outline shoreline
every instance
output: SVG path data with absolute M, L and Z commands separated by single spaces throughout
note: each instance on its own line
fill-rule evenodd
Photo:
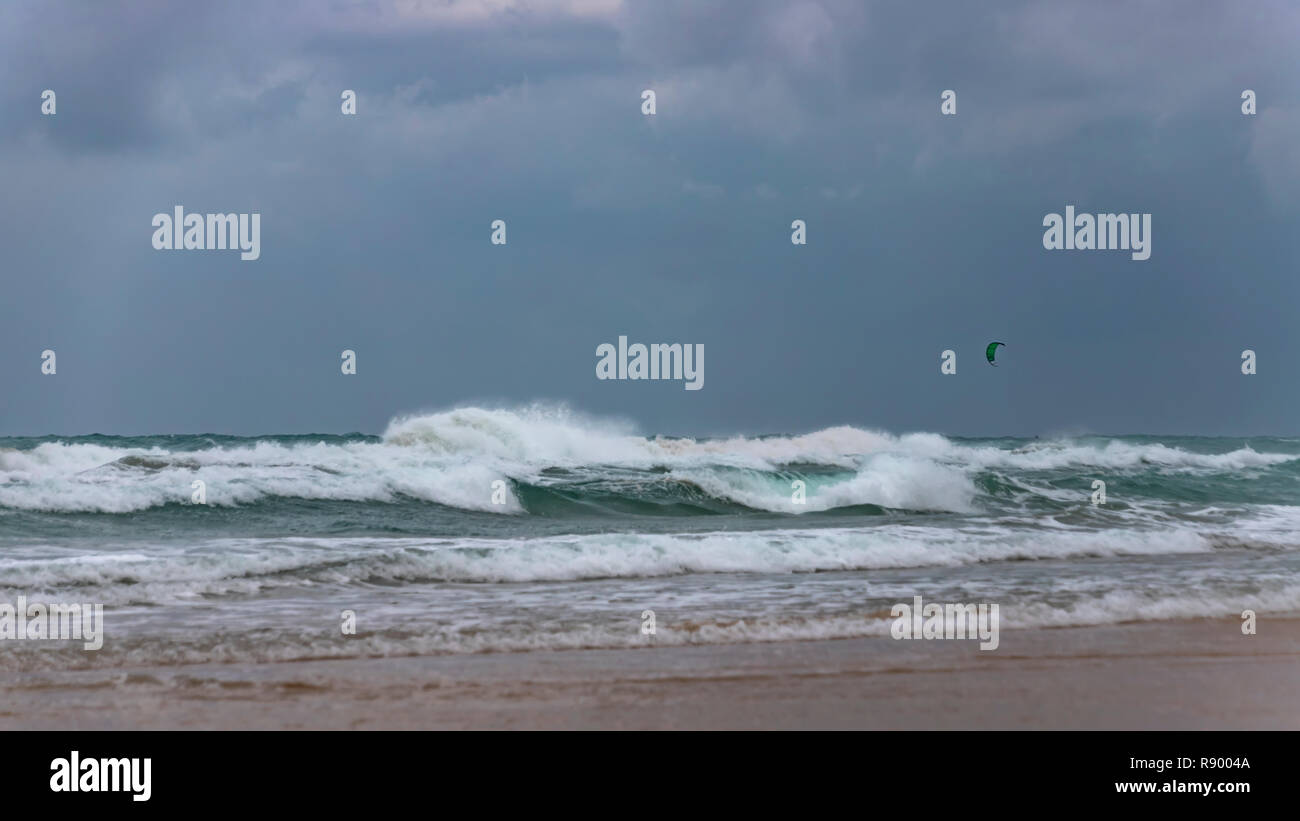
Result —
M 899 641 L 881 637 L 790 642 L 260 663 L 210 664 L 0 674 L 0 729 L 1233 729 L 1300 729 L 1300 617 L 1261 615 L 1255 636 L 1242 635 L 1238 619 L 1207 619 L 1005 631 L 998 651 L 981 652 L 973 641 Z

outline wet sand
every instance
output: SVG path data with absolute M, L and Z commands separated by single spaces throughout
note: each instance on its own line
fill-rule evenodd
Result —
M 438 729 L 442 728 L 543 729 L 1300 729 L 1300 618 L 1262 615 L 1256 636 L 1243 636 L 1237 619 L 1164 622 L 1044 630 L 1002 631 L 999 650 L 981 653 L 971 641 L 895 641 L 888 638 L 609 650 L 582 650 L 483 655 L 331 660 L 0 674 L 0 729 Z

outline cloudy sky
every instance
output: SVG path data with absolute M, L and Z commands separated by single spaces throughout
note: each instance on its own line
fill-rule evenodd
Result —
M 459 405 L 558 401 L 589 414 L 633 420 L 644 432 L 695 434 L 803 432 L 834 424 L 970 435 L 1099 433 L 1298 434 L 1300 157 L 1300 6 L 1290 2 L 959 2 L 571 0 L 384 0 L 281 3 L 41 2 L 0 4 L 0 242 L 0 434 L 381 432 L 392 416 Z M 1042 218 L 1071 204 L 1080 211 L 1152 213 L 1152 258 L 1138 262 L 1121 252 L 1044 251 Z M 262 258 L 246 263 L 234 252 L 153 250 L 151 218 L 180 204 L 194 212 L 260 212 Z M 680 382 L 597 381 L 595 348 L 618 339 L 705 345 L 705 389 L 685 392 Z M 1007 342 L 996 369 L 982 361 L 985 343 Z M 507 220 L 508 245 L 490 244 L 492 220 Z M 357 351 L 358 375 L 340 373 L 341 350 Z M 357 116 L 340 113 L 341 90 L 357 91 Z M 1241 375 L 1241 351 L 1257 351 L 1258 375 Z M 790 244 L 793 219 L 807 221 L 808 245 Z M 942 350 L 957 351 L 957 375 L 939 373 Z M 942 90 L 957 91 L 957 115 L 940 114 Z M 40 374 L 42 350 L 57 352 L 57 375 Z M 40 115 L 42 90 L 57 92 L 57 114 Z M 1241 90 L 1256 91 L 1258 114 L 1241 114 Z M 641 90 L 656 90 L 657 114 L 641 114 Z

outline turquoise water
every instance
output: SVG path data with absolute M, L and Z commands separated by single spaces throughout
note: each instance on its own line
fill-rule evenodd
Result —
M 92 654 L 46 641 L 0 644 L 0 669 L 236 660 L 845 637 L 887 633 L 889 605 L 919 595 L 945 602 L 1000 602 L 1004 629 L 1300 610 L 1300 439 L 1136 436 L 972 439 L 839 427 L 804 434 L 703 440 L 645 436 L 615 424 L 553 410 L 468 409 L 395 420 L 382 435 L 0 437 L 0 600 L 84 601 L 106 605 L 105 649 Z M 657 634 L 649 640 L 639 629 L 644 609 L 656 611 Z M 340 613 L 356 611 L 359 635 L 341 635 Z M 1095 480 L 1105 482 L 1106 504 L 1092 504 Z

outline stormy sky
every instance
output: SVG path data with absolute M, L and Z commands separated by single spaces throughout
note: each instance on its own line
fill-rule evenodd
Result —
M 645 432 L 702 435 L 809 431 L 834 424 L 967 435 L 1084 433 L 1298 434 L 1300 155 L 1300 6 L 1287 2 L 1142 2 L 872 3 L 857 1 L 386 0 L 282 3 L 40 2 L 0 4 L 0 286 L 0 434 L 381 432 L 393 416 L 456 406 L 561 402 L 593 416 L 629 419 Z M 243 262 L 236 251 L 154 251 L 151 218 L 179 204 L 192 212 L 261 213 L 261 259 Z M 1070 204 L 1080 212 L 1152 213 L 1152 256 L 1043 249 L 1043 217 Z M 595 348 L 622 335 L 632 342 L 704 344 L 704 389 L 687 392 L 680 381 L 597 381 Z M 996 369 L 982 361 L 989 340 L 1005 341 Z M 357 91 L 357 116 L 340 113 L 341 90 Z M 507 245 L 490 244 L 492 220 L 507 221 Z M 1241 374 L 1241 351 L 1257 351 L 1258 374 Z M 940 374 L 942 350 L 957 351 L 958 373 Z M 957 92 L 957 115 L 940 114 L 942 90 Z M 807 222 L 807 245 L 790 244 L 792 220 Z M 57 114 L 41 116 L 42 90 L 57 92 Z M 657 114 L 641 114 L 641 90 L 656 90 Z M 358 374 L 341 374 L 342 350 L 356 350 Z M 57 375 L 41 374 L 42 350 L 57 352 Z M 1241 114 L 1242 90 L 1257 93 L 1257 115 Z

